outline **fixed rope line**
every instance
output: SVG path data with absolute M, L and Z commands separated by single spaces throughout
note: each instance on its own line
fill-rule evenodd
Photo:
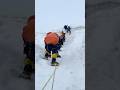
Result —
M 84 29 L 86 27 L 82 26 L 77 27 L 71 28 L 72 29 Z
M 86 27 L 84 26 L 77 26 L 75 27 L 70 28 L 72 29 L 84 29 Z M 57 33 L 58 33 L 65 28 L 60 28 L 62 29 L 54 29 L 56 30 L 60 30 L 58 31 L 53 31 Z M 38 34 L 48 34 L 45 32 L 41 32 L 43 33 L 37 32 L 35 33 Z
M 39 32 L 35 32 L 35 34 L 43 34 L 43 35 L 48 33 L 44 32 L 42 33 Z M 54 32 L 57 33 L 61 33 L 59 32 Z
M 57 67 L 55 66 L 54 74 L 53 75 L 53 79 L 52 86 L 51 90 L 53 90 L 54 87 L 55 75 Z
M 54 75 L 56 70 L 56 69 L 55 67 L 54 71 L 45 84 L 42 89 L 43 90 L 44 90 L 47 85 L 51 79 Z
M 51 79 L 53 77 L 52 87 L 51 90 L 53 90 L 54 83 L 55 75 L 55 73 L 57 68 L 56 65 L 53 73 L 47 81 L 43 87 L 42 90 L 44 90 L 48 83 Z M 52 50 L 51 52 L 51 60 L 52 58 Z

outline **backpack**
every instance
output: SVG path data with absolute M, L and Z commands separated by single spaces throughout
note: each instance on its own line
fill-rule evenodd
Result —
M 51 32 L 49 33 L 47 33 L 46 37 L 44 39 L 45 44 L 50 44 L 55 45 L 59 43 L 59 38 L 58 34 Z

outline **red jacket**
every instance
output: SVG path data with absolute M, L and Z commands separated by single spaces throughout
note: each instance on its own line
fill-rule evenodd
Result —
M 26 23 L 28 24 L 23 27 L 23 31 L 22 36 L 24 41 L 27 42 L 35 42 L 35 19 L 30 20 L 28 23 Z

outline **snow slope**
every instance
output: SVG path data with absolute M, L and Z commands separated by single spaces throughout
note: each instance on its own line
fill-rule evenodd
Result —
M 57 60 L 59 63 L 60 61 L 60 66 L 57 68 L 55 78 L 54 86 L 54 90 L 85 90 L 85 29 L 77 29 L 79 30 L 73 29 L 71 35 L 66 35 L 66 42 L 65 42 L 63 47 L 60 52 L 60 54 L 62 57 L 62 58 Z M 36 33 L 36 63 L 35 70 L 36 68 L 35 81 L 35 90 L 42 90 L 42 89 L 44 85 L 52 74 L 55 68 L 55 67 L 50 66 L 50 61 L 45 60 L 41 58 L 44 54 L 44 44 L 43 39 L 45 34 Z M 46 87 L 45 90 L 51 90 L 52 84 L 52 80 L 50 80 L 50 81 Z
M 34 81 L 30 81 L 18 78 L 18 72 L 19 74 L 22 69 L 23 65 L 24 54 L 23 56 L 23 44 L 21 36 L 22 29 L 25 22 L 25 19 L 24 19 L 20 17 L 14 17 L 0 16 L 0 60 L 1 58 L 0 63 L 0 90 L 25 90 L 23 89 L 28 90 L 34 90 Z

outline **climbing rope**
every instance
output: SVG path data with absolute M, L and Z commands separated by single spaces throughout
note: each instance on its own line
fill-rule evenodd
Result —
M 52 78 L 53 77 L 52 87 L 51 90 L 53 90 L 54 83 L 55 77 L 55 73 L 57 68 L 56 65 L 54 71 L 45 84 L 42 89 L 43 90 L 44 90 L 47 85 Z
M 52 87 L 51 90 L 53 90 L 54 82 L 56 69 L 58 69 L 56 67 L 56 65 L 53 73 L 47 81 L 43 87 L 42 90 L 44 90 L 48 83 L 51 79 L 53 77 Z M 52 50 L 51 52 L 51 60 L 52 58 Z
M 53 75 L 53 79 L 52 86 L 51 90 L 53 90 L 54 87 L 55 75 L 57 67 L 55 66 L 54 74 Z
M 51 79 L 53 77 L 54 73 L 49 77 L 49 78 L 43 87 L 42 90 L 44 90 L 48 83 Z
M 84 26 L 79 26 L 81 25 L 75 27 L 71 27 L 71 29 L 84 29 L 86 27 Z M 56 30 L 53 32 L 57 33 L 60 33 L 61 29 L 62 30 L 64 29 L 62 28 L 58 29 L 54 29 Z M 34 32 L 37 34 L 43 34 L 43 35 L 48 33 L 46 32 L 40 32 L 42 33 L 38 32 Z

